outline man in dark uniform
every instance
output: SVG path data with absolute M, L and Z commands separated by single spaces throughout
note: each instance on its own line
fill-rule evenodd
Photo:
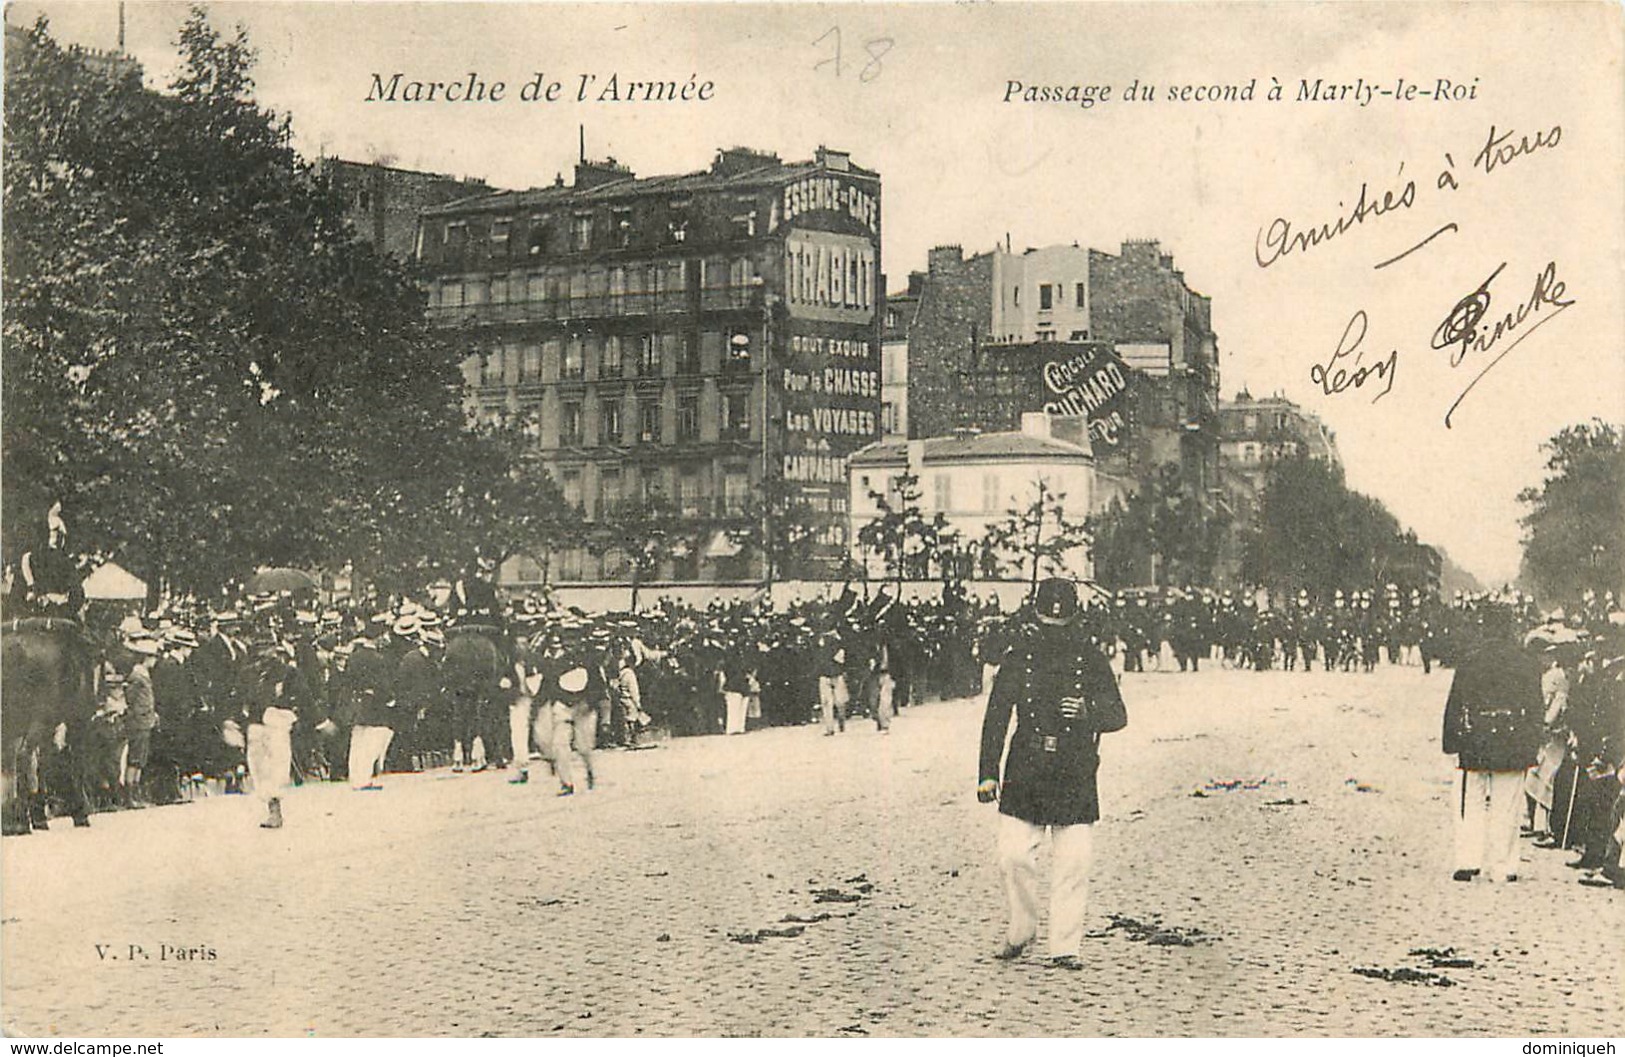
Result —
M 1457 754 L 1462 775 L 1456 841 L 1454 880 L 1469 881 L 1484 871 L 1492 881 L 1516 881 L 1518 828 L 1523 805 L 1524 773 L 1536 760 L 1543 735 L 1544 704 L 1540 666 L 1518 643 L 1510 611 L 1493 605 L 1482 612 L 1480 643 L 1457 667 L 1444 713 L 1442 748 L 1446 754 Z
M 983 803 L 999 800 L 998 855 L 1010 912 L 1006 940 L 995 956 L 1005 961 L 1019 956 L 1035 939 L 1038 921 L 1036 854 L 1046 829 L 1051 833 L 1053 848 L 1050 918 L 1050 952 L 1056 965 L 1077 969 L 1086 908 L 1093 823 L 1100 817 L 1096 779 L 1099 735 L 1126 727 L 1126 711 L 1107 658 L 1071 626 L 1078 609 L 1076 587 L 1069 581 L 1051 578 L 1040 585 L 1034 601 L 1037 624 L 1026 631 L 1005 654 L 988 700 L 981 740 L 978 797 Z M 1016 714 L 1016 728 L 1001 775 L 1000 764 L 1012 713 Z

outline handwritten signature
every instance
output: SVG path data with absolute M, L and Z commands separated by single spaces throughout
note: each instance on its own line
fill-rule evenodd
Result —
M 1444 416 L 1445 428 L 1453 428 L 1452 416 L 1477 385 L 1530 335 L 1577 303 L 1558 274 L 1556 261 L 1548 261 L 1533 280 L 1529 296 L 1491 319 L 1494 296 L 1490 287 L 1507 268 L 1506 262 L 1501 263 L 1471 293 L 1459 298 L 1440 324 L 1434 329 L 1430 344 L 1434 350 L 1447 352 L 1450 368 L 1474 367 L 1487 354 L 1494 353 L 1455 399 Z M 1369 316 L 1363 308 L 1355 310 L 1328 360 L 1312 364 L 1309 377 L 1329 396 L 1362 389 L 1368 383 L 1383 386 L 1370 400 L 1374 404 L 1393 390 L 1400 351 L 1395 347 L 1369 361 L 1364 346 L 1369 331 Z
M 1368 316 L 1364 309 L 1357 309 L 1351 318 L 1330 359 L 1325 364 L 1317 363 L 1310 368 L 1311 379 L 1321 386 L 1325 395 L 1334 395 L 1350 388 L 1359 389 L 1374 377 L 1378 380 L 1386 380 L 1386 386 L 1371 399 L 1374 404 L 1393 389 L 1397 369 L 1398 349 L 1391 350 L 1386 357 L 1371 364 L 1363 363 L 1364 351 L 1360 347 L 1368 332 Z M 1353 359 L 1351 364 L 1338 365 L 1340 360 L 1346 360 L 1351 355 Z
M 1556 261 L 1549 261 L 1535 278 L 1530 296 L 1489 324 L 1485 322 L 1493 302 L 1490 286 L 1506 267 L 1504 261 L 1471 293 L 1460 299 L 1434 331 L 1431 346 L 1436 350 L 1449 352 L 1450 367 L 1460 367 L 1469 357 L 1489 353 L 1504 338 L 1513 337 L 1496 356 L 1483 366 L 1450 406 L 1444 418 L 1445 427 L 1452 428 L 1452 416 L 1465 398 L 1491 370 L 1497 366 L 1530 335 L 1576 303 L 1576 299 L 1566 296 L 1566 284 L 1558 277 Z

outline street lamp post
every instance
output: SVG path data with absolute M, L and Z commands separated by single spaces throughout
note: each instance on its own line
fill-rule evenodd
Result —
M 770 470 L 770 443 L 769 438 L 770 404 L 769 398 L 772 354 L 771 337 L 772 311 L 778 299 L 773 293 L 764 290 L 762 299 L 761 388 L 761 409 L 759 426 L 761 467 L 760 473 L 761 518 L 760 533 L 764 585 L 770 592 L 774 577 L 772 545 L 772 494 L 768 486 Z

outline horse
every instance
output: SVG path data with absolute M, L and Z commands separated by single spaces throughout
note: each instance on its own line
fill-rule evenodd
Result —
M 449 629 L 447 643 L 441 664 L 442 684 L 450 700 L 454 743 L 461 747 L 453 765 L 460 767 L 472 764 L 472 745 L 475 737 L 482 736 L 488 760 L 500 751 L 500 739 L 493 735 L 498 726 L 494 713 L 503 695 L 502 681 L 507 674 L 508 660 L 498 643 L 499 629 L 484 625 L 465 625 Z
M 89 805 L 85 787 L 92 720 L 97 708 L 97 668 L 90 645 L 74 622 L 51 617 L 8 620 L 0 633 L 0 700 L 3 704 L 3 738 L 0 742 L 0 771 L 4 771 L 5 791 L 3 830 L 7 835 L 47 828 L 45 784 L 42 764 L 58 764 L 62 795 L 76 826 L 89 826 Z M 57 729 L 66 728 L 58 751 Z

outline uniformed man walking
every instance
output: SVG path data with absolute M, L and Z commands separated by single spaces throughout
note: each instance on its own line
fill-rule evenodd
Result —
M 1442 747 L 1445 754 L 1456 754 L 1462 774 L 1456 835 L 1454 881 L 1470 881 L 1483 871 L 1491 881 L 1516 881 L 1518 858 L 1518 820 L 1523 801 L 1524 772 L 1536 761 L 1543 734 L 1543 702 L 1540 666 L 1523 650 L 1516 637 L 1511 612 L 1494 605 L 1483 610 L 1480 642 L 1457 666 L 1444 712 Z
M 998 857 L 1009 907 L 1009 924 L 1005 940 L 995 956 L 1006 961 L 1020 956 L 1036 937 L 1038 919 L 1036 855 L 1047 829 L 1054 846 L 1050 906 L 1050 953 L 1056 966 L 1077 969 L 1087 901 L 1093 825 L 1100 817 L 1097 781 L 1099 735 L 1126 727 L 1126 711 L 1107 658 L 1071 625 L 1079 607 L 1076 588 L 1069 580 L 1049 579 L 1040 585 L 1035 597 L 1036 626 L 1029 629 L 1007 651 L 992 687 L 982 730 L 978 797 L 983 803 L 999 800 Z M 1000 765 L 1012 711 L 1017 725 L 1001 775 Z

